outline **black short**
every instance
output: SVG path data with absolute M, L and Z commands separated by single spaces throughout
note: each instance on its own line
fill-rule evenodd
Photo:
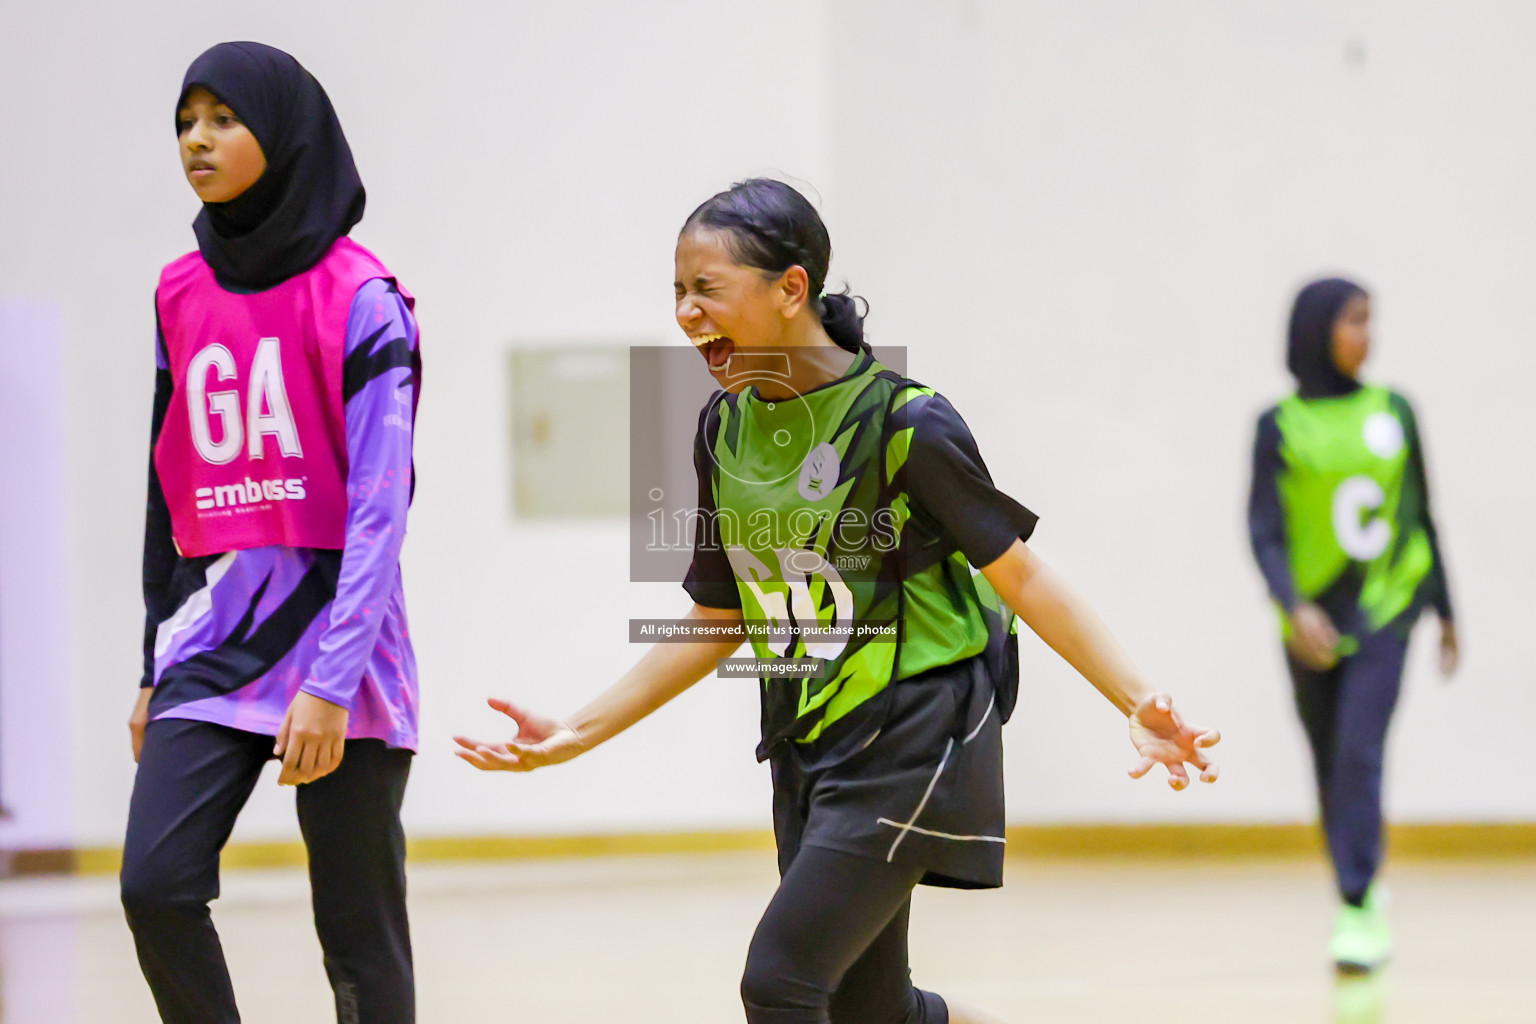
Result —
M 1001 886 L 1005 840 L 1001 726 L 990 680 L 979 657 L 935 669 L 894 684 L 889 711 L 881 728 L 859 752 L 825 767 L 807 765 L 806 750 L 784 743 L 770 755 L 774 784 L 774 824 L 782 872 L 801 846 L 815 846 L 926 870 L 921 884 L 962 888 L 988 888 Z

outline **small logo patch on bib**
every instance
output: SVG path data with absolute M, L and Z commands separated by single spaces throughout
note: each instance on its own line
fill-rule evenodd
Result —
M 1397 455 L 1403 448 L 1405 441 L 1402 425 L 1398 418 L 1390 412 L 1376 412 L 1365 420 L 1363 431 L 1363 439 L 1368 449 L 1377 456 L 1383 459 L 1389 459 Z
M 831 493 L 838 485 L 840 469 L 840 458 L 835 448 L 829 443 L 822 443 L 814 448 L 803 462 L 798 481 L 798 493 L 808 501 L 819 501 Z

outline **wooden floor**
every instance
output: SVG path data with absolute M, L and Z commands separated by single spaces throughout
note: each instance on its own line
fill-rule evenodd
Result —
M 991 1009 L 1013 1022 L 1272 1024 L 1381 1021 L 1390 1024 L 1536 1023 L 1536 864 L 1472 862 L 1400 863 L 1389 874 L 1400 953 L 1386 973 L 1367 981 L 1335 982 L 1323 952 L 1333 912 L 1327 879 L 1317 862 L 1017 862 L 1001 891 L 970 893 L 920 889 L 913 915 L 913 974 L 919 984 Z M 769 854 L 752 853 L 549 862 L 419 866 L 412 873 L 412 909 L 422 1024 L 461 1020 L 625 1024 L 716 1024 L 742 1020 L 735 990 L 747 941 L 775 881 Z M 113 879 L 20 879 L 0 883 L 0 987 L 3 1024 L 153 1024 L 157 1019 L 118 908 Z M 229 872 L 216 912 L 247 1023 L 324 1024 L 334 1021 L 299 872 Z

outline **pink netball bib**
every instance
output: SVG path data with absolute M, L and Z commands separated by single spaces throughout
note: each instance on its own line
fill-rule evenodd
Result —
M 192 252 L 165 267 L 155 296 L 161 326 L 175 389 L 154 452 L 155 463 L 169 509 L 175 542 L 187 558 L 271 545 L 342 549 L 345 535 L 347 459 L 343 389 L 347 321 L 357 288 L 370 279 L 394 277 L 371 252 L 343 236 L 314 267 L 263 292 L 243 296 L 221 288 L 199 253 Z

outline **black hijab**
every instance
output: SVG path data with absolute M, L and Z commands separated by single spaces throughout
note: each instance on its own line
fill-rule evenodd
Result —
M 1290 317 L 1288 335 L 1287 366 L 1297 382 L 1299 395 L 1303 398 L 1333 397 L 1351 393 L 1361 385 L 1338 369 L 1333 357 L 1333 327 L 1350 299 L 1357 294 L 1368 294 L 1358 285 L 1343 278 L 1327 278 L 1308 283 L 1297 295 Z
M 364 216 L 365 192 L 337 116 L 321 84 L 288 53 L 253 41 L 216 44 L 193 61 L 184 78 L 178 112 L 193 86 L 202 86 L 231 108 L 256 137 L 268 164 L 259 181 L 227 203 L 206 203 L 193 224 L 201 254 L 223 286 L 242 291 L 264 290 L 309 269 Z

